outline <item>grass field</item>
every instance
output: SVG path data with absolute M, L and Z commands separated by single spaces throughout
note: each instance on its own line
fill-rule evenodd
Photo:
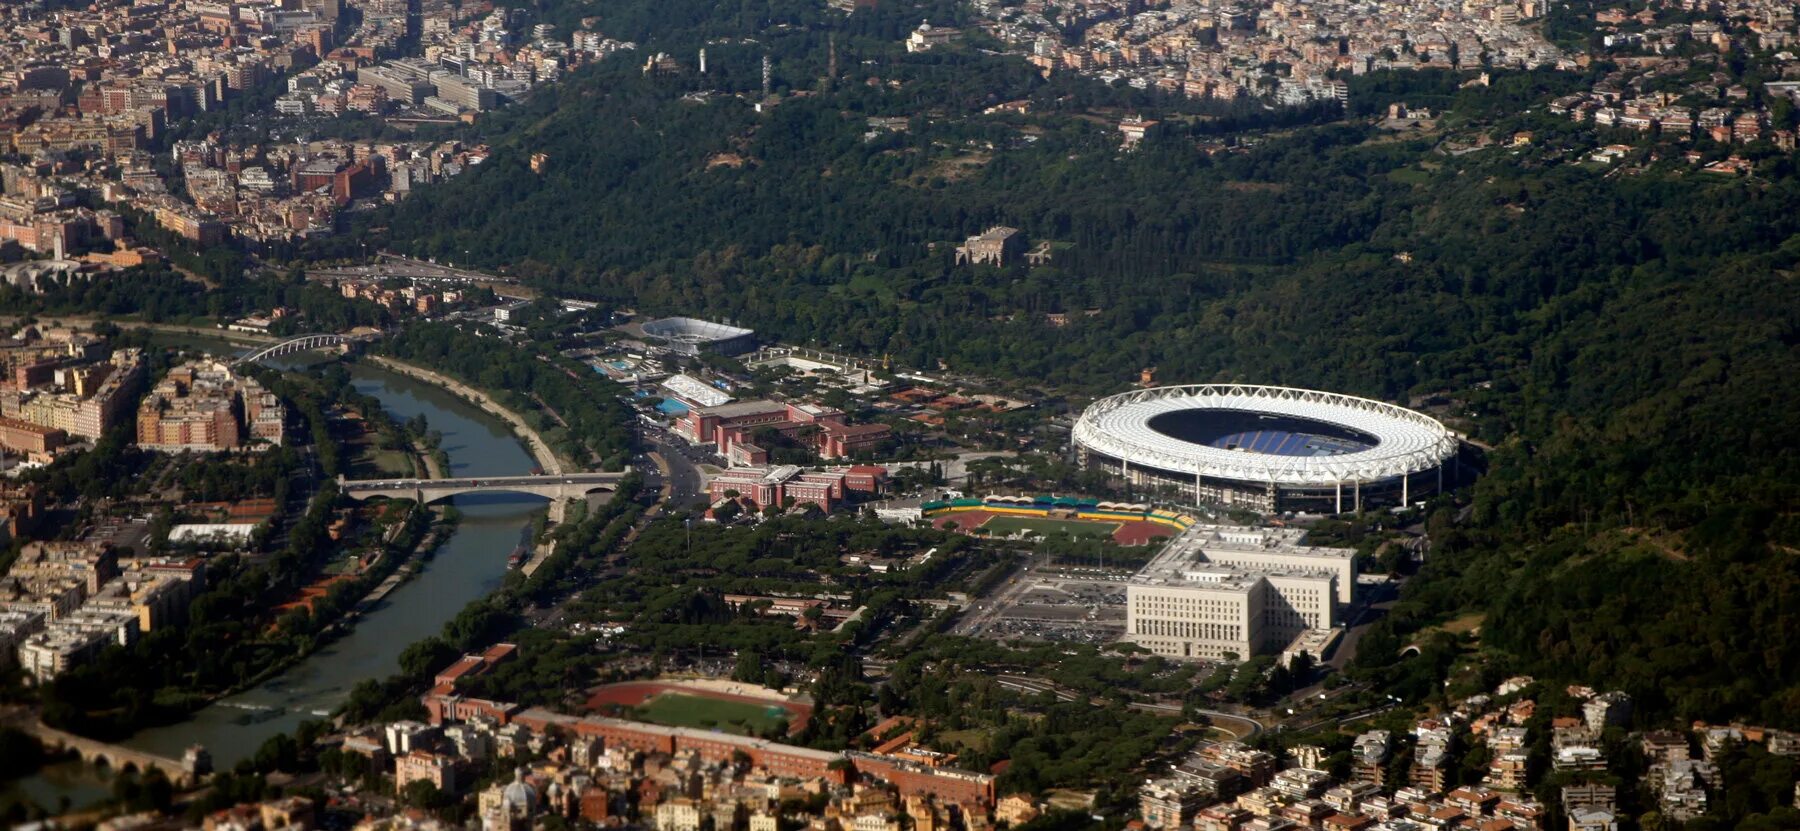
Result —
M 344 443 L 351 452 L 349 462 L 351 475 L 358 478 L 409 478 L 416 474 L 412 457 L 404 451 L 383 449 L 364 439 Z
M 743 734 L 761 734 L 786 718 L 789 714 L 783 707 L 665 692 L 657 696 L 648 703 L 636 708 L 636 715 L 646 721 L 667 725 L 722 730 Z
M 1016 516 L 994 516 L 980 527 L 994 536 L 1001 537 L 1028 530 L 1045 535 L 1063 533 L 1075 538 L 1107 539 L 1112 537 L 1121 523 L 1109 522 L 1092 522 Z
M 963 730 L 944 731 L 939 734 L 942 741 L 947 745 L 960 744 L 979 751 L 985 751 L 990 745 L 992 736 L 989 731 L 980 729 L 967 729 Z

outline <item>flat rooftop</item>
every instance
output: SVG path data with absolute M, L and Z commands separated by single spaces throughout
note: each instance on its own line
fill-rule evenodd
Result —
M 696 416 L 710 416 L 722 418 L 732 418 L 765 414 L 775 412 L 785 412 L 787 405 L 764 399 L 736 402 L 712 407 L 700 407 L 691 412 Z
M 1303 544 L 1305 532 L 1299 529 L 1197 524 L 1170 539 L 1149 563 L 1127 582 L 1135 585 L 1240 590 L 1254 584 L 1262 576 L 1305 576 L 1322 571 L 1334 571 L 1348 564 L 1356 555 L 1353 549 L 1308 546 Z M 1270 561 L 1262 563 L 1240 561 L 1269 556 Z M 1226 557 L 1230 562 L 1217 562 L 1214 557 Z
M 1196 524 L 1170 540 L 1168 548 L 1178 547 L 1208 551 L 1276 554 L 1286 556 L 1316 557 L 1331 560 L 1343 560 L 1353 558 L 1355 553 L 1352 549 L 1312 546 L 1304 544 L 1306 533 L 1303 529 Z

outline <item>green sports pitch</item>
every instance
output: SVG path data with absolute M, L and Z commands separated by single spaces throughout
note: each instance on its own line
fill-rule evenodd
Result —
M 650 722 L 672 726 L 722 730 L 735 733 L 760 735 L 789 717 L 790 713 L 781 706 L 711 698 L 679 693 L 664 692 L 645 704 L 635 708 L 637 717 Z
M 1110 539 L 1122 524 L 1115 522 L 1099 522 L 1002 515 L 991 516 L 981 527 L 991 535 L 999 537 L 1009 536 L 1024 530 L 1047 536 L 1060 533 L 1076 538 Z

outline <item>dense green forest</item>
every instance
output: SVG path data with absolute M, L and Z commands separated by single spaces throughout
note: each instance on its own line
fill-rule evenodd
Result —
M 1502 74 L 1488 87 L 1445 73 L 1355 79 L 1355 113 L 1407 98 L 1444 109 L 1455 131 L 1392 134 L 1359 117 L 1218 136 L 1227 114 L 1190 112 L 972 52 L 905 56 L 870 30 L 840 32 L 840 61 L 856 69 L 833 82 L 796 79 L 802 67 L 822 76 L 816 35 L 771 40 L 786 85 L 807 90 L 759 113 L 736 96 L 683 101 L 699 77 L 645 78 L 623 62 L 593 68 L 485 125 L 496 154 L 477 171 L 410 199 L 388 218 L 395 247 L 507 268 L 546 288 L 647 310 L 725 316 L 779 337 L 1078 391 L 1115 391 L 1148 365 L 1169 381 L 1250 380 L 1336 389 L 1400 400 L 1431 393 L 1461 403 L 1471 435 L 1493 449 L 1465 523 L 1434 517 L 1437 549 L 1376 643 L 1399 643 L 1427 624 L 1471 607 L 1488 612 L 1483 643 L 1499 667 L 1627 688 L 1643 702 L 1642 718 L 1750 716 L 1796 726 L 1800 708 L 1800 580 L 1794 523 L 1800 321 L 1800 187 L 1792 157 L 1754 150 L 1755 177 L 1699 176 L 1667 162 L 1633 176 L 1606 175 L 1551 147 L 1585 140 L 1575 125 L 1523 111 L 1588 79 L 1561 73 Z M 949 246 L 995 223 L 1062 244 L 1046 266 L 953 267 Z M 1126 153 L 1107 118 L 1136 111 L 1164 117 L 1168 128 Z M 1436 678 L 1451 664 L 1373 655 L 1368 672 Z M 751 56 L 725 54 L 717 84 L 726 92 L 752 90 Z M 700 34 L 673 19 L 620 34 L 686 43 Z M 1519 128 L 1537 131 L 1534 147 L 1476 149 Z M 983 116 L 995 101 L 1032 100 L 1030 116 Z M 907 130 L 871 129 L 868 116 L 908 116 Z M 1053 330 L 1044 315 L 1090 311 Z M 526 169 L 532 152 L 552 160 L 541 176 Z

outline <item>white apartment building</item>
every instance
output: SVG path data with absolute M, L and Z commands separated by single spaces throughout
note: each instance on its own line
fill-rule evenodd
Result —
M 131 646 L 138 634 L 138 617 L 130 612 L 102 611 L 83 608 L 50 624 L 43 630 L 27 636 L 17 647 L 16 655 L 20 668 L 37 683 L 49 682 L 65 671 L 90 661 L 109 645 Z

